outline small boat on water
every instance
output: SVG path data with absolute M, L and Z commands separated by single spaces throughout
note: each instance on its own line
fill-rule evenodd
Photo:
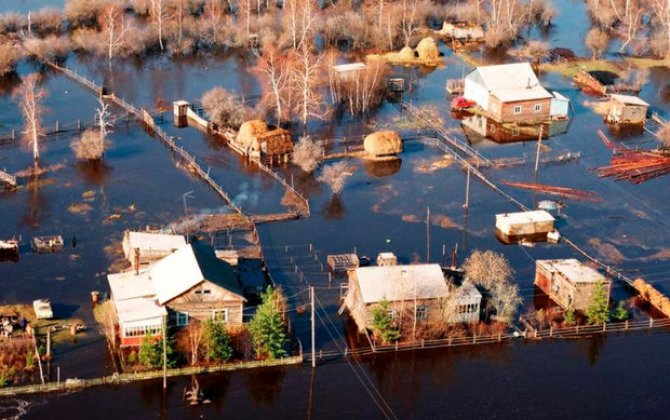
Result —
M 64 245 L 64 241 L 62 236 L 58 235 L 54 235 L 50 236 L 41 236 L 33 237 L 32 242 L 32 249 L 36 252 L 42 253 L 43 252 L 54 252 L 62 249 Z
M 14 260 L 18 260 L 19 252 L 19 241 L 14 238 L 7 240 L 0 240 L 0 260 L 5 260 L 9 259 Z

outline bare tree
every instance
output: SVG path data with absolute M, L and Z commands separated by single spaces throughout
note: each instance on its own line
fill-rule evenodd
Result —
M 44 136 L 44 132 L 42 124 L 42 115 L 44 110 L 43 101 L 47 94 L 46 90 L 38 86 L 39 82 L 39 75 L 34 73 L 24 78 L 23 82 L 16 90 L 15 95 L 18 99 L 24 120 L 24 129 L 22 133 L 22 141 L 32 150 L 34 166 L 36 170 L 39 168 L 40 158 L 40 149 L 39 145 L 41 140 Z
M 496 319 L 501 322 L 507 322 L 511 321 L 512 317 L 523 300 L 519 295 L 518 285 L 508 283 L 510 282 L 499 282 L 494 284 L 490 291 L 489 302 L 490 305 L 496 313 Z
M 295 50 L 300 50 L 306 42 L 311 44 L 315 29 L 314 28 L 317 16 L 316 11 L 317 8 L 315 0 L 285 0 L 282 15 L 283 28 L 287 28 L 290 47 Z
M 474 284 L 482 287 L 488 290 L 492 289 L 495 284 L 507 282 L 511 277 L 513 273 L 508 261 L 503 255 L 490 250 L 486 251 L 474 250 L 471 254 L 465 261 L 463 265 L 466 275 Z
M 99 160 L 104 157 L 104 153 L 109 147 L 109 143 L 108 139 L 109 129 L 113 124 L 111 118 L 111 114 L 108 109 L 109 105 L 101 98 L 99 98 L 99 107 L 96 111 L 96 120 L 97 130 L 92 129 L 84 131 L 80 137 L 71 143 L 71 147 L 74 152 L 76 157 L 81 160 L 92 161 Z
M 198 362 L 201 351 L 201 344 L 203 336 L 204 329 L 202 324 L 200 321 L 193 319 L 189 324 L 188 329 L 188 333 L 190 350 L 191 358 L 190 362 L 194 367 Z
M 99 19 L 99 24 L 106 41 L 107 49 L 107 57 L 110 63 L 117 52 L 125 47 L 127 41 L 126 37 L 129 27 L 125 21 L 125 11 L 121 5 L 117 3 L 112 3 L 102 9 Z
M 291 69 L 292 65 L 290 56 L 285 55 L 278 49 L 274 43 L 266 43 L 263 47 L 261 53 L 257 53 L 257 58 L 255 70 L 260 75 L 263 88 L 263 92 L 261 101 L 264 106 L 274 110 L 276 116 L 277 124 L 280 125 L 286 112 L 290 106 L 290 93 Z
M 319 181 L 327 184 L 335 195 L 339 195 L 344 188 L 347 179 L 353 175 L 353 168 L 346 162 L 342 161 L 331 165 L 324 167 L 321 174 L 318 178 Z
M 588 48 L 592 51 L 592 59 L 598 59 L 607 48 L 610 41 L 609 36 L 606 32 L 599 28 L 592 28 L 586 35 L 585 43 Z
M 654 20 L 662 30 L 664 42 L 661 44 L 665 45 L 664 51 L 666 52 L 662 55 L 667 56 L 670 52 L 670 0 L 653 0 L 653 8 L 654 12 L 652 15 Z
M 369 59 L 364 69 L 356 70 L 341 75 L 334 71 L 335 57 L 331 56 L 330 63 L 328 67 L 331 98 L 334 103 L 346 104 L 351 115 L 355 115 L 364 113 L 377 106 L 383 101 L 386 91 L 386 84 L 389 72 L 388 64 L 382 59 Z
M 305 136 L 300 138 L 294 146 L 292 156 L 292 161 L 304 171 L 310 173 L 316 169 L 321 161 L 324 151 L 324 149 L 322 145 L 315 141 L 309 136 Z
M 158 39 L 161 51 L 164 51 L 163 34 L 164 22 L 167 18 L 167 13 L 166 0 L 150 0 L 150 5 L 149 14 L 152 22 L 156 30 L 158 35 Z
M 295 107 L 298 114 L 304 126 L 306 126 L 308 119 L 312 117 L 323 120 L 328 113 L 325 102 L 324 96 L 321 88 L 323 81 L 322 63 L 324 54 L 316 55 L 312 53 L 307 43 L 303 43 L 302 48 L 298 51 L 293 53 L 293 60 L 295 60 L 295 66 L 292 66 L 293 71 L 292 84 L 295 90 L 297 99 Z
M 250 113 L 250 110 L 240 103 L 234 95 L 221 87 L 217 87 L 208 91 L 203 95 L 202 100 L 203 106 L 213 122 L 222 127 L 230 127 L 236 129 L 245 121 Z

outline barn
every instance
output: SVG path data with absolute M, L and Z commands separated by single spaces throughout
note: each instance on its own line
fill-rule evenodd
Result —
M 611 281 L 594 269 L 581 263 L 575 259 L 559 259 L 555 260 L 536 260 L 536 274 L 534 283 L 556 303 L 565 309 L 571 308 L 578 311 L 586 311 L 591 304 L 597 285 L 601 284 L 604 288 L 606 295 L 609 299 L 611 288 Z
M 551 114 L 551 105 L 553 96 L 541 85 L 529 63 L 506 64 L 478 67 L 465 77 L 463 96 L 468 100 L 476 102 L 488 116 L 498 121 L 505 122 L 536 122 L 548 120 Z
M 615 94 L 609 94 L 609 100 L 610 98 L 608 113 L 606 118 L 607 122 L 618 124 L 645 124 L 647 113 L 649 107 L 648 103 L 636 96 Z

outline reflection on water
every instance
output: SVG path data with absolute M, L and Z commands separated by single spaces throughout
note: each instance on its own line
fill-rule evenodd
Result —
M 107 180 L 108 175 L 112 172 L 113 168 L 104 161 L 100 160 L 96 161 L 78 162 L 76 166 L 83 179 L 90 184 L 97 186 L 104 186 Z
M 286 372 L 284 368 L 266 368 L 268 369 L 250 371 L 245 377 L 245 381 L 252 399 L 256 402 L 268 406 L 273 406 L 283 387 L 284 380 L 286 376 Z
M 27 196 L 27 207 L 25 213 L 19 218 L 19 225 L 34 230 L 38 229 L 41 225 L 45 218 L 49 216 L 50 210 L 49 201 L 42 190 L 44 186 L 46 178 L 35 178 L 30 180 L 27 187 L 28 191 Z
M 567 132 L 570 124 L 570 120 L 560 120 L 536 124 L 522 124 L 503 123 L 487 117 L 483 115 L 470 115 L 465 117 L 460 121 L 469 142 L 474 145 L 479 143 L 486 139 L 490 139 L 499 143 L 507 143 L 537 140 L 541 131 L 543 139 L 550 137 L 559 135 Z
M 402 164 L 402 159 L 398 158 L 396 159 L 392 159 L 380 161 L 375 161 L 365 160 L 363 165 L 367 173 L 371 176 L 377 178 L 381 178 L 390 176 L 394 175 L 400 171 Z
M 341 199 L 339 194 L 333 194 L 331 199 L 323 208 L 323 214 L 326 219 L 331 220 L 336 220 L 343 219 L 345 215 L 345 207 Z

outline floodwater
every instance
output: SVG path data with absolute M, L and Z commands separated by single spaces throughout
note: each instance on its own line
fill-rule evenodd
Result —
M 464 212 L 465 174 L 454 164 L 431 172 L 424 169 L 443 157 L 440 152 L 417 141 L 409 141 L 399 162 L 374 164 L 352 161 L 355 171 L 338 199 L 316 180 L 288 166 L 277 169 L 309 196 L 312 213 L 310 219 L 259 226 L 265 254 L 275 279 L 284 286 L 293 307 L 306 302 L 304 278 L 317 287 L 317 294 L 335 328 L 317 327 L 317 348 L 327 350 L 341 348 L 345 327 L 337 314 L 340 279 L 330 283 L 321 268 L 327 254 L 353 251 L 373 257 L 380 251 L 394 251 L 403 262 L 425 261 L 428 247 L 431 261 L 442 261 L 444 252 L 458 244 L 461 261 L 472 249 L 491 249 L 505 254 L 513 265 L 526 308 L 533 307 L 534 258 L 578 257 L 568 246 L 541 244 L 533 248 L 501 245 L 494 237 L 494 214 L 516 209 L 473 178 L 469 210 Z M 665 353 L 670 337 L 663 331 L 652 334 L 633 334 L 557 342 L 523 343 L 378 356 L 361 359 L 363 381 L 369 379 L 398 418 L 629 418 L 635 415 L 661 417 L 670 407 L 662 392 L 668 371 Z M 89 292 L 108 289 L 105 275 L 112 260 L 108 247 L 119 242 L 123 229 L 166 225 L 183 215 L 182 193 L 193 191 L 188 213 L 210 213 L 226 207 L 216 194 L 175 164 L 167 150 L 135 123 L 119 123 L 111 136 L 113 145 L 101 167 L 77 164 L 68 146 L 75 132 L 48 139 L 42 162 L 63 165 L 38 188 L 0 194 L 0 238 L 22 235 L 24 244 L 34 235 L 63 234 L 69 246 L 53 255 L 34 255 L 24 246 L 19 262 L 0 262 L 0 304 L 50 297 L 59 316 L 74 316 L 93 326 Z M 173 380 L 164 394 L 159 381 L 94 389 L 77 393 L 2 400 L 0 418 L 26 411 L 25 418 L 67 418 L 74 408 L 95 418 L 213 417 L 258 418 L 384 418 L 352 368 L 343 361 L 326 361 L 316 369 L 297 367 L 231 373 L 199 378 L 211 405 L 191 409 L 180 400 L 189 378 Z M 537 182 L 595 191 L 603 200 L 598 203 L 568 201 L 559 225 L 561 232 L 593 254 L 636 275 L 642 274 L 660 289 L 670 293 L 666 278 L 670 271 L 667 215 L 670 199 L 666 177 L 637 186 L 598 178 L 592 169 L 607 164 L 611 156 L 596 134 L 603 120 L 586 105 L 595 99 L 584 95 L 558 74 L 542 75 L 543 83 L 572 99 L 576 114 L 568 133 L 544 141 L 543 157 L 580 151 L 580 162 L 541 167 Z M 178 61 L 163 58 L 115 63 L 111 71 L 105 61 L 72 56 L 67 64 L 137 105 L 152 109 L 159 103 L 182 99 L 194 101 L 213 86 L 223 86 L 249 98 L 259 93 L 258 81 L 247 71 L 248 56 L 218 55 Z M 214 140 L 192 128 L 174 129 L 168 113 L 162 127 L 210 168 L 212 175 L 245 211 L 256 214 L 281 212 L 282 188 Z M 446 67 L 434 69 L 395 68 L 394 72 L 412 84 L 405 97 L 416 105 L 435 105 L 448 127 L 460 130 L 460 123 L 449 116 L 444 88 L 446 79 L 458 77 L 469 68 L 444 47 Z M 54 367 L 59 365 L 63 377 L 92 377 L 111 373 L 103 337 L 92 329 L 55 348 Z M 44 86 L 49 92 L 45 125 L 91 122 L 96 102 L 92 94 L 59 74 L 44 74 Z M 488 159 L 525 157 L 528 163 L 521 167 L 485 171 L 494 180 L 532 180 L 536 141 L 501 144 L 485 141 L 474 144 Z M 392 104 L 386 103 L 363 123 L 345 117 L 328 124 L 313 123 L 311 130 L 320 138 L 355 136 L 398 121 L 399 113 Z M 583 18 L 583 2 L 572 0 L 561 7 L 548 38 L 555 46 L 578 45 L 589 21 Z M 654 69 L 640 96 L 666 114 L 668 69 Z M 0 85 L 0 133 L 21 126 L 21 115 L 11 96 L 12 81 Z M 19 147 L 0 148 L 0 166 L 16 172 L 30 164 L 30 153 Z M 632 147 L 656 147 L 654 137 L 643 133 L 609 136 Z M 305 347 L 309 341 L 308 316 L 295 316 L 294 328 Z M 547 196 L 505 188 L 529 206 Z M 40 7 L 34 2 L 0 2 L 0 10 Z M 91 206 L 85 214 L 67 211 L 76 202 Z M 426 239 L 425 214 L 431 208 L 430 244 Z M 622 287 L 614 287 L 614 299 L 628 298 Z M 25 62 L 18 71 L 22 76 L 36 69 Z M 92 200 L 82 195 L 93 190 Z

